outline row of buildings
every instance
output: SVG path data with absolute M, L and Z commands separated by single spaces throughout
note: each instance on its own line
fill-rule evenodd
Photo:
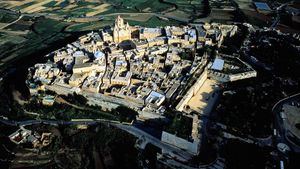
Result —
M 39 148 L 47 146 L 52 142 L 53 138 L 53 137 L 52 133 L 48 132 L 44 132 L 40 133 L 29 130 L 21 126 L 19 129 L 10 135 L 9 134 L 9 139 L 16 144 L 29 143 L 35 148 Z

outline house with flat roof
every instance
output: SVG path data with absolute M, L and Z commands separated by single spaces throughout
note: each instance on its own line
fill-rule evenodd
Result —
M 222 59 L 216 58 L 213 63 L 211 69 L 217 70 L 221 71 L 223 69 L 224 65 L 224 60 Z
M 258 76 L 257 75 L 257 72 L 248 64 L 240 59 L 236 57 L 231 56 L 222 54 L 215 59 L 211 65 L 212 66 L 208 66 L 208 77 L 216 80 L 220 82 L 226 82 L 240 80 Z
M 254 2 L 255 7 L 257 11 L 261 13 L 266 14 L 270 13 L 272 10 L 267 3 L 263 2 Z

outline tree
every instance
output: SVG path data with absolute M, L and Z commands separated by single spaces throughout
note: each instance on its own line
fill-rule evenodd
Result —
M 87 99 L 85 97 L 74 92 L 73 94 L 75 101 L 76 102 L 81 105 L 85 105 L 87 103 Z
M 137 119 L 136 118 L 136 117 L 138 114 L 139 113 L 134 110 L 125 106 L 118 106 L 114 111 L 113 109 L 113 114 L 119 117 L 120 121 L 123 121 L 130 122 Z

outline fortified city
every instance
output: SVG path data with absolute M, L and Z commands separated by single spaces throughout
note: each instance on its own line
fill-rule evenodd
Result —
M 222 1 L 212 0 L 110 0 L 8 0 L 0 2 L 0 169 L 32 169 L 36 168 L 47 169 L 171 169 L 290 169 L 299 168 L 300 150 L 300 37 L 299 31 L 300 3 L 296 1 L 282 0 L 267 1 L 226 0 Z

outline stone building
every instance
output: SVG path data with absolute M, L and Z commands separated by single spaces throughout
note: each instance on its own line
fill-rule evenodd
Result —
M 118 16 L 115 21 L 115 24 L 113 32 L 113 39 L 115 43 L 119 43 L 125 40 L 131 40 L 131 28 L 127 22 L 125 25 L 123 18 L 122 18 L 119 16 Z

